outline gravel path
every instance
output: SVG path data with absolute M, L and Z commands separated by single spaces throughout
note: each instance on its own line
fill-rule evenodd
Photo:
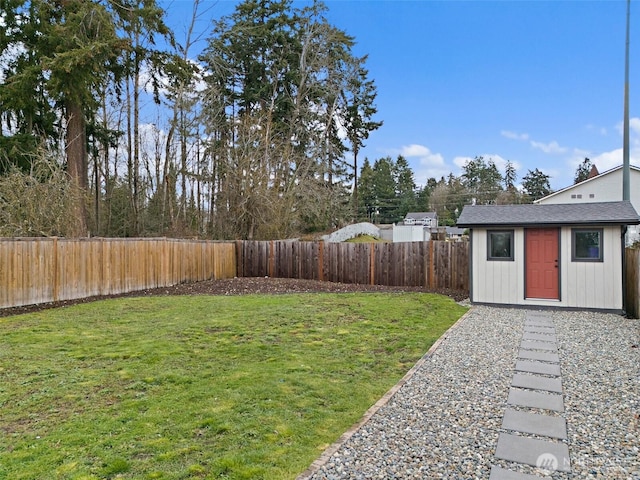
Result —
M 564 390 L 565 416 L 567 423 L 572 472 L 550 474 L 537 468 L 496 459 L 494 453 L 501 427 L 519 344 L 523 333 L 525 310 L 476 306 L 461 319 L 391 398 L 326 459 L 321 467 L 300 477 L 313 480 L 356 479 L 488 479 L 492 465 L 545 478 L 562 479 L 640 479 L 640 321 L 609 314 L 559 311 L 552 313 L 557 333 Z

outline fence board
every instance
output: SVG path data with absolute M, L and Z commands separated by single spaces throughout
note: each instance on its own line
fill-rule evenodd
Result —
M 239 276 L 265 276 L 319 280 L 345 283 L 374 284 L 400 286 L 424 286 L 430 288 L 449 288 L 468 291 L 468 243 L 432 242 L 413 242 L 390 244 L 373 244 L 275 241 L 266 242 L 246 241 L 236 242 Z
M 640 318 L 640 248 L 628 248 L 625 250 L 626 272 L 626 277 L 625 306 L 627 315 L 632 318 Z
M 27 239 L 0 239 L 0 308 L 121 293 L 202 280 L 232 277 L 236 275 L 236 249 L 234 243 L 227 243 L 162 239 L 82 239 L 31 238 Z
M 441 241 L 373 244 L 275 241 L 271 242 L 248 241 L 215 242 L 163 239 L 50 239 L 0 239 L 0 308 L 101 295 L 115 294 L 182 283 L 239 276 L 254 277 L 266 276 L 330 281 L 334 282 L 399 286 L 422 286 L 428 289 L 445 288 L 468 291 L 469 281 L 468 267 L 469 251 L 467 243 L 450 243 Z

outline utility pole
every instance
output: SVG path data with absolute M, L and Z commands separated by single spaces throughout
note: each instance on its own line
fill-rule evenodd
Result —
M 630 19 L 630 0 L 627 0 L 626 34 L 625 63 L 624 107 L 623 134 L 623 191 L 622 200 L 630 201 L 630 169 L 629 146 L 629 53 Z

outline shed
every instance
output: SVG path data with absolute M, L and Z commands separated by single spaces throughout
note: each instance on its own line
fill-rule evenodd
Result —
M 623 284 L 624 274 L 624 235 L 626 226 L 640 224 L 640 218 L 629 200 L 610 202 L 568 204 L 484 205 L 465 206 L 457 222 L 458 227 L 470 229 L 470 298 L 473 303 L 589 309 L 620 312 L 624 310 Z

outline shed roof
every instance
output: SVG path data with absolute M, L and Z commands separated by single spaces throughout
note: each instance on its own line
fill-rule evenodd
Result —
M 511 205 L 468 205 L 464 207 L 457 223 L 457 227 L 510 226 L 552 225 L 633 225 L 640 224 L 640 218 L 629 200 L 612 202 L 565 204 L 533 204 Z

